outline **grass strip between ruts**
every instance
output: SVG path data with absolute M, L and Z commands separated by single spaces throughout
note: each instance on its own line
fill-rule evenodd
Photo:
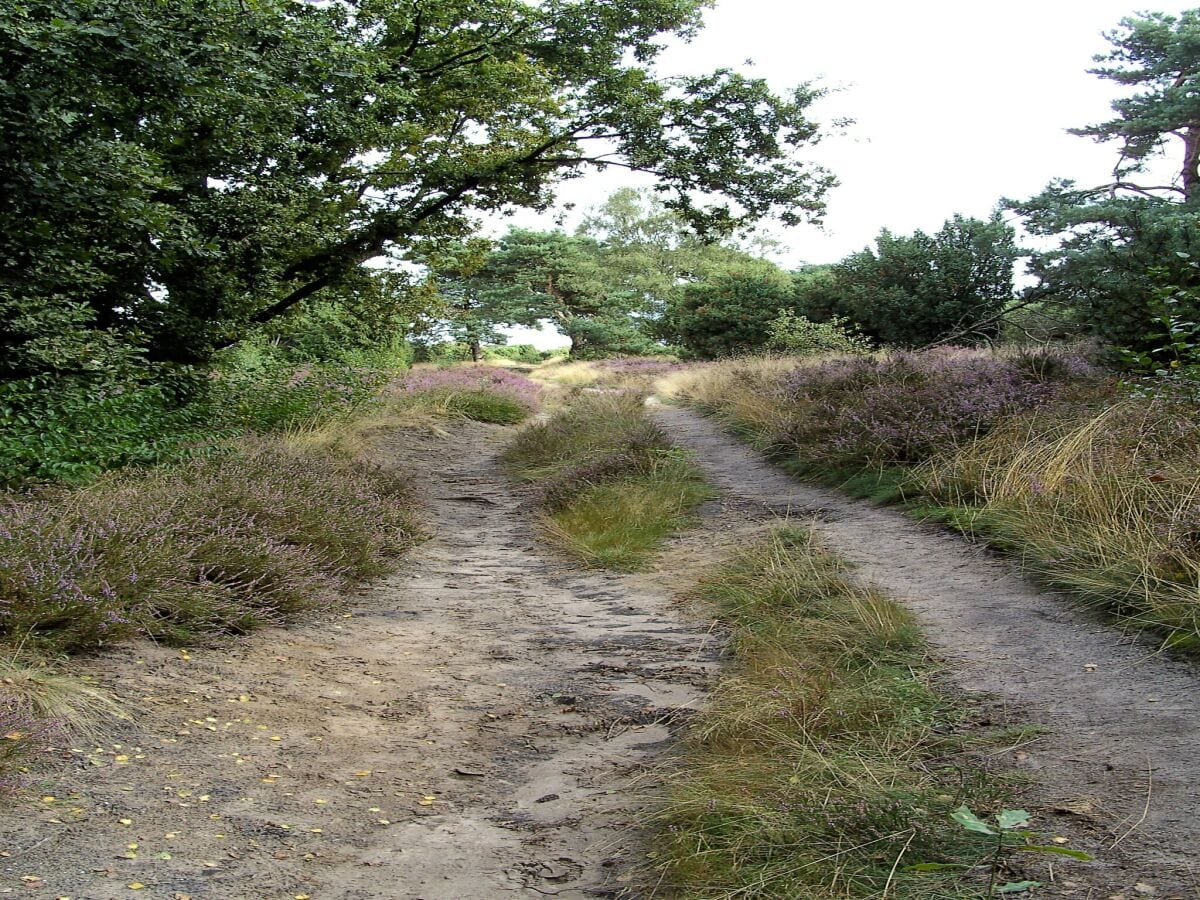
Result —
M 656 822 L 653 860 L 661 896 L 697 898 L 966 898 L 986 895 L 989 846 L 954 823 L 949 814 L 963 804 L 981 812 L 1000 808 L 1005 785 L 971 758 L 970 748 L 993 743 L 999 736 L 960 728 L 961 708 L 937 687 L 914 618 L 898 604 L 848 578 L 845 564 L 818 547 L 807 530 L 783 527 L 759 545 L 742 551 L 699 586 L 698 596 L 730 630 L 729 662 L 708 709 L 693 723 L 677 760 L 668 768 L 666 798 Z

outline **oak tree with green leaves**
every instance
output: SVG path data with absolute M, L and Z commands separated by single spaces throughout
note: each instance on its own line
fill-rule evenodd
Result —
M 476 214 L 549 205 L 555 184 L 586 169 L 617 166 L 654 175 L 665 204 L 697 227 L 720 230 L 773 212 L 789 223 L 819 217 L 831 176 L 797 156 L 819 134 L 808 108 L 821 91 L 806 84 L 781 97 L 763 81 L 724 69 L 700 76 L 661 77 L 654 66 L 667 38 L 688 36 L 700 27 L 703 0 L 337 0 L 321 3 L 265 0 L 18 0 L 0 11 L 0 379 L 105 368 L 123 353 L 172 364 L 203 364 L 214 350 L 354 278 L 369 261 L 467 237 Z

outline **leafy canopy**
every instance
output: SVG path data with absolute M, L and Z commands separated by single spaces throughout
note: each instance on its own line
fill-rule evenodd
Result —
M 906 237 L 882 230 L 873 249 L 865 248 L 830 268 L 804 271 L 797 278 L 797 309 L 817 321 L 839 316 L 856 323 L 867 336 L 881 343 L 913 348 L 948 339 L 971 342 L 996 335 L 1000 315 L 1013 298 L 1013 267 L 1021 253 L 1016 246 L 1014 231 L 996 215 L 986 221 L 955 215 L 933 234 L 918 231 Z
M 665 204 L 695 226 L 719 230 L 773 212 L 789 223 L 819 217 L 831 176 L 799 160 L 796 151 L 819 136 L 806 111 L 820 92 L 807 85 L 779 97 L 762 81 L 726 69 L 698 76 L 660 78 L 653 67 L 667 37 L 691 35 L 699 26 L 703 0 L 337 0 L 320 4 L 274 0 L 21 0 L 0 8 L 0 378 L 91 369 L 121 350 L 169 363 L 203 363 L 214 350 L 350 279 L 368 261 L 467 236 L 475 213 L 549 205 L 555 183 L 591 167 L 619 166 L 655 175 Z

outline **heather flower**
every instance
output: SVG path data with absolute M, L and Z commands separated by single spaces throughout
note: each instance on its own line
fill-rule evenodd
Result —
M 455 367 L 413 370 L 393 381 L 390 388 L 393 393 L 403 395 L 426 393 L 476 392 L 481 391 L 498 394 L 513 400 L 532 412 L 539 407 L 542 388 L 535 382 L 506 368 L 491 366 L 459 366 Z
M 1020 361 L 982 355 L 957 348 L 940 348 L 920 353 L 897 353 L 884 358 L 839 358 L 799 368 L 782 378 L 776 389 L 780 402 L 794 415 L 788 427 L 777 437 L 781 445 L 803 447 L 807 456 L 817 461 L 851 465 L 921 461 L 941 449 L 985 435 L 1003 417 L 1039 406 L 1059 394 L 1064 382 L 1046 376 L 1051 366 L 1032 367 Z M 1084 359 L 1067 357 L 1054 371 L 1085 378 L 1094 372 Z

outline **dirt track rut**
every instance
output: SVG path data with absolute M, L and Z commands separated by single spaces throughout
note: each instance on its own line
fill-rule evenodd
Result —
M 581 572 L 540 549 L 526 510 L 493 459 L 510 430 L 471 426 L 453 440 L 397 436 L 380 458 L 402 459 L 414 470 L 434 535 L 397 574 L 364 592 L 347 612 L 298 628 L 260 633 L 231 646 L 183 653 L 147 644 L 121 646 L 86 663 L 83 669 L 142 709 L 136 725 L 101 744 L 64 748 L 59 767 L 24 805 L 0 822 L 0 889 L 35 897 L 114 898 L 256 898 L 478 900 L 512 897 L 609 898 L 627 894 L 643 806 L 630 780 L 659 759 L 672 726 L 700 701 L 718 648 L 703 624 L 685 622 L 653 579 Z
M 1012 721 L 1044 724 L 1049 732 L 1007 755 L 1008 761 L 1037 778 L 1027 795 L 1049 813 L 1085 826 L 1081 839 L 1100 861 L 1079 871 L 1106 869 L 1105 884 L 1128 886 L 1130 898 L 1151 887 L 1157 896 L 1200 898 L 1200 677 L 1194 665 L 1153 654 L 1153 648 L 1082 616 L 1066 599 L 1038 589 L 1015 572 L 1015 567 L 943 530 L 916 524 L 902 514 L 799 482 L 776 469 L 713 422 L 689 410 L 656 406 L 653 415 L 681 446 L 695 452 L 697 462 L 715 484 L 729 494 L 762 504 L 779 515 L 813 520 L 831 550 L 855 564 L 859 575 L 918 612 L 930 640 L 948 664 L 947 678 L 963 690 L 993 697 L 997 714 Z

